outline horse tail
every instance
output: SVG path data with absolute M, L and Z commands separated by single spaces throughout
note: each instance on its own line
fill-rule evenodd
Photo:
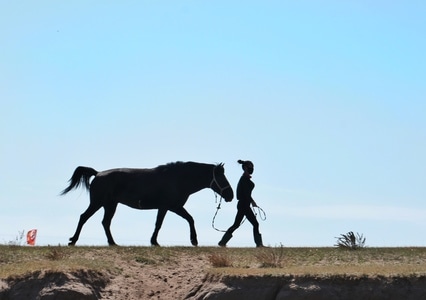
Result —
M 90 186 L 90 177 L 95 176 L 99 173 L 94 169 L 93 168 L 78 166 L 75 170 L 72 176 L 69 180 L 70 184 L 67 188 L 62 191 L 60 195 L 64 195 L 70 191 L 75 188 L 78 188 L 82 183 L 86 189 L 89 190 Z

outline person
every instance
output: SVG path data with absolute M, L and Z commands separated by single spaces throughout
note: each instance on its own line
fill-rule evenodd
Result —
M 238 160 L 238 163 L 242 165 L 243 173 L 238 183 L 237 188 L 237 197 L 238 201 L 237 208 L 237 212 L 234 223 L 226 232 L 218 244 L 223 247 L 225 247 L 227 243 L 233 236 L 233 232 L 240 226 L 242 221 L 245 216 L 253 226 L 253 230 L 254 240 L 257 247 L 263 247 L 262 237 L 259 231 L 259 224 L 250 206 L 257 207 L 256 203 L 253 199 L 251 193 L 255 186 L 254 182 L 251 180 L 251 176 L 254 170 L 254 164 L 250 161 Z

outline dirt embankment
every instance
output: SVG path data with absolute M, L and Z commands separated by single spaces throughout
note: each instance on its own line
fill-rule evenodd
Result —
M 63 300 L 86 299 L 101 299 L 101 294 L 103 290 L 110 281 L 108 277 L 100 273 L 89 271 L 80 271 L 72 273 L 52 272 L 36 272 L 26 276 L 14 278 L 6 281 L 0 281 L 0 300 L 37 299 L 50 300 L 59 299 Z
M 249 277 L 231 277 L 227 276 L 220 278 L 213 276 L 208 277 L 205 283 L 201 286 L 191 295 L 186 299 L 215 299 L 228 300 L 235 299 L 256 300 L 260 299 L 271 300 L 296 300 L 303 299 L 322 300 L 345 299 L 349 300 L 354 299 L 381 299 L 385 300 L 416 299 L 426 299 L 426 277 L 415 277 L 411 278 L 397 277 L 358 277 L 336 276 L 325 277 L 299 276 L 298 277 L 290 276 L 270 277 L 259 277 L 255 276 Z
M 426 277 L 375 277 L 323 276 L 319 277 L 305 276 L 249 276 L 243 277 L 215 275 L 202 273 L 185 277 L 189 273 L 176 270 L 165 275 L 162 271 L 156 272 L 146 272 L 137 278 L 126 275 L 115 277 L 96 272 L 52 273 L 35 273 L 23 278 L 17 278 L 8 282 L 0 282 L 0 300 L 31 299 L 51 300 L 56 299 L 66 300 L 119 299 L 216 299 L 227 300 L 235 299 L 256 300 L 260 299 L 271 300 L 284 300 L 313 299 L 317 300 L 348 299 L 426 299 Z

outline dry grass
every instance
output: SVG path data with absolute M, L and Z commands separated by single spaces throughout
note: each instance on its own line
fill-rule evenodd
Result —
M 213 253 L 208 256 L 209 261 L 214 268 L 221 268 L 228 267 L 232 267 L 232 261 L 228 254 L 225 252 L 220 252 L 218 253 Z
M 258 252 L 255 255 L 260 264 L 260 267 L 265 268 L 281 268 L 283 265 L 285 257 L 285 250 L 282 244 L 279 247 L 271 248 L 270 247 L 266 248 L 260 248 Z
M 215 247 L 96 247 L 33 247 L 0 245 L 0 279 L 19 276 L 38 271 L 59 271 L 68 272 L 78 270 L 89 270 L 116 273 L 123 272 L 126 266 L 126 261 L 136 262 L 142 265 L 178 265 L 183 256 L 204 261 L 208 272 L 241 276 L 248 275 L 281 275 L 285 274 L 304 275 L 349 275 L 388 276 L 392 275 L 413 276 L 426 276 L 426 248 L 365 248 L 358 251 L 351 251 L 335 248 L 287 248 L 282 246 L 273 248 L 228 248 L 224 249 Z

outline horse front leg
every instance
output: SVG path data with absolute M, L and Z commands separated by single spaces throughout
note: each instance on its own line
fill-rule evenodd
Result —
M 167 209 L 158 209 L 157 217 L 155 225 L 155 229 L 151 238 L 151 245 L 154 246 L 160 246 L 157 241 L 158 234 L 164 220 L 165 216 L 167 212 Z
M 184 207 L 179 207 L 181 208 L 172 209 L 170 210 L 183 218 L 188 221 L 190 228 L 190 240 L 193 246 L 198 246 L 197 233 L 196 234 L 195 223 L 193 217 L 186 211 Z

